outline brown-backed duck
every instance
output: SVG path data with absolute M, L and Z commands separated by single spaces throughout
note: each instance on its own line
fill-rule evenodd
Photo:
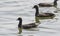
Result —
M 28 29 L 37 27 L 40 23 L 39 20 L 36 22 L 23 25 L 22 24 L 22 18 L 20 17 L 16 20 L 19 20 L 18 28 L 19 32 L 20 35 L 22 31 L 22 29 Z M 37 19 L 38 19 L 38 18 L 37 17 Z
M 40 14 L 42 13 L 39 14 L 39 10 L 37 5 L 36 5 L 32 8 L 35 8 L 36 11 L 35 16 L 40 18 L 41 19 L 45 18 L 43 19 L 47 18 L 45 19 L 51 19 L 55 17 L 55 14 L 51 13 L 44 13 Z
M 52 7 L 52 6 L 56 7 L 57 5 L 57 1 L 59 0 L 54 0 L 53 5 L 48 3 L 43 3 L 37 4 L 41 7 Z

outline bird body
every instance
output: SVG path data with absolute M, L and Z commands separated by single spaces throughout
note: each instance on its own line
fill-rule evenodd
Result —
M 52 7 L 53 5 L 45 3 L 44 3 L 37 4 L 41 7 Z
M 22 25 L 23 30 L 24 29 L 28 29 L 37 27 L 36 23 L 29 23 L 31 24 Z
M 43 13 L 37 16 L 40 17 L 49 17 L 55 15 L 51 13 Z
M 54 0 L 53 5 L 48 3 L 39 3 L 38 5 L 41 7 L 54 7 L 52 6 L 56 7 L 57 5 L 57 1 L 59 0 Z

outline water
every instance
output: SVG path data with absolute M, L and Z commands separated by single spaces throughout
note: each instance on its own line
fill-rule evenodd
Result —
M 60 11 L 57 11 L 58 13 L 55 13 L 53 12 L 54 14 L 56 14 L 56 17 L 54 19 L 49 19 L 49 20 L 40 20 L 41 21 L 41 24 L 37 28 L 34 28 L 29 30 L 25 30 L 23 29 L 23 31 L 22 34 L 18 35 L 17 33 L 18 33 L 18 29 L 17 29 L 18 22 L 17 19 L 18 17 L 22 17 L 23 20 L 23 24 L 30 23 L 30 22 L 35 22 L 34 20 L 36 19 L 34 19 L 35 16 L 34 15 L 35 15 L 35 10 L 31 8 L 35 5 L 41 2 L 51 2 L 52 3 L 54 0 L 49 0 L 47 1 L 47 0 L 44 1 L 44 0 L 0 0 L 0 36 L 37 36 L 38 35 L 38 36 L 60 36 L 59 32 L 60 33 Z M 55 11 L 56 9 L 54 7 L 48 9 L 48 8 L 43 8 L 43 10 L 40 11 L 43 11 L 44 10 L 45 13 L 47 11 L 49 10 L 49 13 L 50 11 Z M 60 3 L 60 1 L 58 1 L 58 6 L 57 7 L 59 8 L 60 6 L 59 3 Z M 47 10 L 46 10 L 47 9 Z

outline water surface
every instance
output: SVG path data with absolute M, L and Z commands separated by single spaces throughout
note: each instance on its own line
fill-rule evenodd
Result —
M 24 30 L 24 28 L 22 34 L 18 35 L 18 31 L 17 27 L 18 23 L 17 19 L 18 17 L 22 17 L 23 21 L 23 25 L 24 24 L 32 22 L 36 22 L 34 21 L 35 19 L 34 20 L 35 15 L 34 17 L 35 13 L 35 10 L 31 8 L 33 7 L 33 6 L 41 2 L 46 2 L 53 3 L 54 0 L 47 0 L 49 1 L 45 0 L 0 0 L 0 36 L 38 36 L 36 35 L 41 36 L 60 36 L 59 32 L 60 34 L 60 11 L 56 11 L 59 13 L 56 13 L 52 12 L 56 10 L 56 8 L 52 7 L 48 9 L 47 7 L 45 8 L 40 8 L 40 11 L 46 12 L 50 12 L 55 14 L 57 16 L 53 19 L 50 19 L 46 20 L 48 19 L 44 20 L 40 20 L 41 22 L 41 24 L 36 28 L 28 30 Z M 59 2 L 60 4 L 60 1 L 58 1 L 58 7 L 57 5 L 58 9 L 60 7 Z

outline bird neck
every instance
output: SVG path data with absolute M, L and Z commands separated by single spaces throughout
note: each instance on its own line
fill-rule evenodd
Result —
M 35 16 L 38 16 L 39 12 L 39 9 L 37 8 L 35 8 L 36 10 Z
M 19 21 L 18 28 L 22 28 L 22 21 Z
M 57 6 L 57 0 L 54 1 L 54 6 Z

